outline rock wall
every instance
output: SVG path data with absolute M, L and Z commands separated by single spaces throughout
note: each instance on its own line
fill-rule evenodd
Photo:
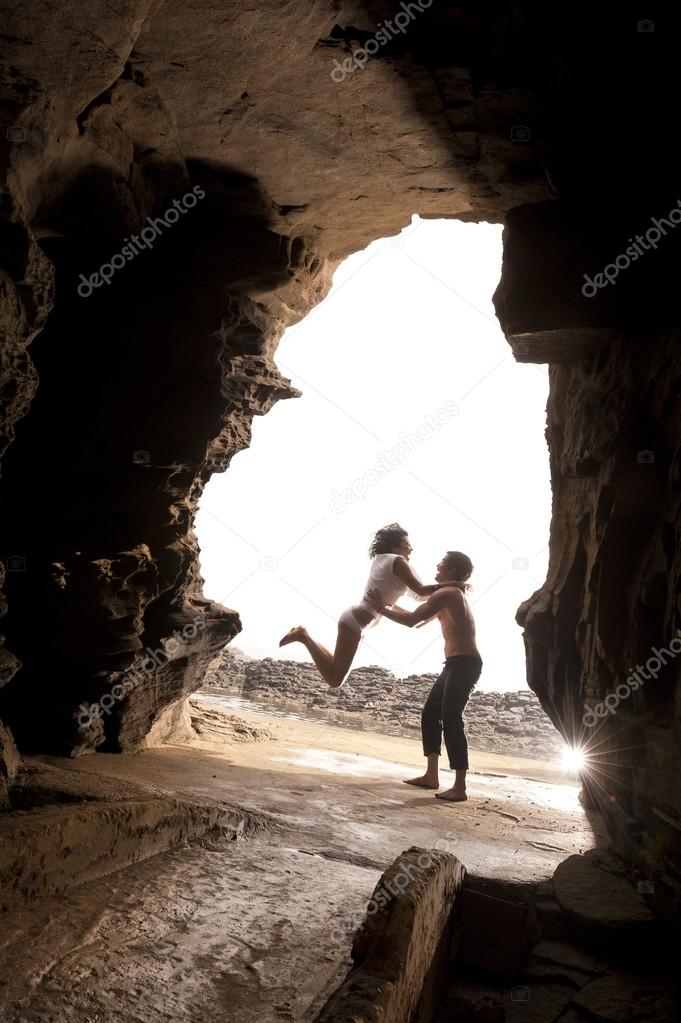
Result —
M 9 805 L 9 792 L 16 777 L 19 765 L 19 755 L 12 736 L 4 726 L 0 723 L 0 810 L 8 809 Z
M 584 749 L 589 762 L 582 777 L 591 805 L 603 812 L 614 840 L 654 874 L 659 902 L 671 912 L 681 913 L 681 770 L 677 753 L 681 732 L 680 669 L 679 534 L 681 439 L 678 388 L 681 359 L 672 334 L 660 334 L 653 346 L 617 344 L 585 365 L 552 368 L 548 424 L 554 492 L 550 566 L 546 584 L 519 609 L 518 622 L 524 626 L 529 682 L 554 721 Z
M 412 215 L 506 222 L 505 256 L 496 309 L 517 359 L 552 363 L 548 434 L 555 497 L 548 582 L 524 607 L 530 684 L 563 734 L 579 739 L 584 700 L 602 700 L 630 667 L 678 628 L 678 385 L 675 221 L 652 225 L 677 205 L 675 16 L 667 10 L 656 25 L 620 5 L 555 7 L 533 3 L 399 5 L 388 0 L 266 0 L 252 8 L 133 1 L 126 5 L 33 2 L 8 10 L 4 23 L 0 321 L 4 329 L 1 368 L 3 475 L 8 599 L 0 710 L 21 748 L 66 752 L 138 749 L 164 710 L 198 685 L 213 656 L 240 628 L 237 614 L 203 599 L 191 520 L 205 480 L 250 441 L 250 420 L 293 392 L 271 361 L 280 334 L 324 296 L 337 261 L 374 238 L 397 232 Z M 658 684 L 642 686 L 597 733 L 602 760 L 587 786 L 619 845 L 658 864 L 672 890 L 679 890 L 678 744 L 681 732 L 678 676 L 675 661 Z M 627 267 L 626 246 L 643 231 L 649 243 Z M 608 263 L 612 280 L 584 292 L 584 274 L 599 275 Z M 376 32 L 400 14 L 404 30 Z
M 367 36 L 365 27 L 392 8 L 297 2 L 283 8 L 272 0 L 246 12 L 237 7 L 183 8 L 137 0 L 121 10 L 97 1 L 84 12 L 68 1 L 57 19 L 49 4 L 39 1 L 8 12 L 3 120 L 8 126 L 4 148 L 3 228 L 8 255 L 2 296 L 8 332 L 5 391 L 11 398 L 4 435 L 17 437 L 4 463 L 3 484 L 9 494 L 7 656 L 0 710 L 23 748 L 75 753 L 138 748 L 165 708 L 198 685 L 211 656 L 241 628 L 237 615 L 202 599 L 191 520 L 205 480 L 250 441 L 250 420 L 293 392 L 271 361 L 279 334 L 325 295 L 336 261 L 380 235 L 398 232 L 416 209 L 424 215 L 500 220 L 512 202 L 548 198 L 550 190 L 537 146 L 514 144 L 509 128 L 532 102 L 523 55 L 512 56 L 499 79 L 489 68 L 478 82 L 479 42 L 498 31 L 495 21 L 453 12 L 450 20 L 465 39 L 457 66 L 426 67 L 417 55 L 450 19 L 422 11 L 409 46 L 397 35 L 381 58 L 342 85 L 330 77 L 336 61 Z M 198 616 L 204 620 L 199 640 L 186 643 L 138 686 L 127 687 L 153 655 Z M 518 31 L 525 16 L 504 11 L 506 31 Z M 198 191 L 201 201 L 186 210 L 184 200 Z M 44 328 L 27 357 L 25 346 Z
M 358 727 L 366 727 L 392 734 L 420 736 L 420 714 L 425 699 L 437 676 L 433 674 L 413 675 L 399 679 L 389 671 L 375 665 L 352 670 L 341 689 L 331 690 L 322 682 L 314 665 L 303 662 L 267 658 L 245 660 L 227 648 L 206 679 L 205 688 L 211 691 L 219 690 L 270 705 L 298 708 Z M 558 760 L 566 744 L 552 724 L 535 695 L 529 690 L 505 693 L 474 691 L 465 710 L 466 729 L 471 745 L 475 749 L 547 760 Z

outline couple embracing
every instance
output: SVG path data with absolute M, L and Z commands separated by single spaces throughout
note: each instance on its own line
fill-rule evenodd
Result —
M 343 612 L 339 619 L 334 654 L 311 638 L 304 626 L 293 627 L 280 641 L 280 647 L 297 641 L 306 647 L 324 680 L 333 688 L 340 687 L 348 674 L 364 631 L 374 626 L 381 616 L 406 627 L 420 626 L 435 618 L 439 620 L 444 641 L 445 664 L 422 709 L 421 722 L 424 756 L 428 759 L 425 775 L 408 780 L 407 784 L 435 790 L 440 789 L 438 768 L 443 734 L 450 768 L 456 772 L 453 788 L 436 793 L 437 798 L 453 802 L 466 800 L 466 773 L 468 769 L 468 749 L 462 714 L 471 692 L 481 673 L 482 661 L 476 645 L 474 620 L 465 596 L 473 566 L 467 555 L 457 551 L 448 551 L 438 564 L 434 584 L 423 584 L 408 563 L 412 549 L 406 530 L 394 522 L 375 533 L 369 552 L 372 563 L 363 600 Z M 397 606 L 396 602 L 406 592 L 420 601 L 420 606 L 411 612 Z

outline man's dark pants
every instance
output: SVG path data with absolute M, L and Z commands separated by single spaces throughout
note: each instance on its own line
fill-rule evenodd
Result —
M 473 688 L 481 674 L 482 660 L 476 655 L 456 655 L 447 658 L 442 672 L 434 684 L 423 708 L 421 721 L 424 755 L 440 754 L 443 733 L 451 770 L 468 769 L 468 747 L 464 729 L 462 714 Z

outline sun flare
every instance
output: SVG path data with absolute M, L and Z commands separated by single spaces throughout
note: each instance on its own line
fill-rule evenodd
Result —
M 562 761 L 564 769 L 569 772 L 574 774 L 578 774 L 586 768 L 588 761 L 587 755 L 584 749 L 574 746 L 566 746 L 562 752 Z

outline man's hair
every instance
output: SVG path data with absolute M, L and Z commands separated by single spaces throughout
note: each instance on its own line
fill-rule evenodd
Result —
M 369 549 L 369 555 L 372 559 L 380 554 L 389 553 L 393 552 L 394 550 L 408 534 L 407 530 L 403 529 L 398 523 L 393 523 L 379 529 L 375 534 L 371 542 Z
M 455 581 L 463 583 L 466 583 L 473 571 L 473 565 L 471 559 L 463 553 L 458 551 L 448 551 L 445 555 L 445 559 L 448 567 L 452 569 L 455 575 Z M 468 590 L 471 586 L 465 585 L 463 590 Z

